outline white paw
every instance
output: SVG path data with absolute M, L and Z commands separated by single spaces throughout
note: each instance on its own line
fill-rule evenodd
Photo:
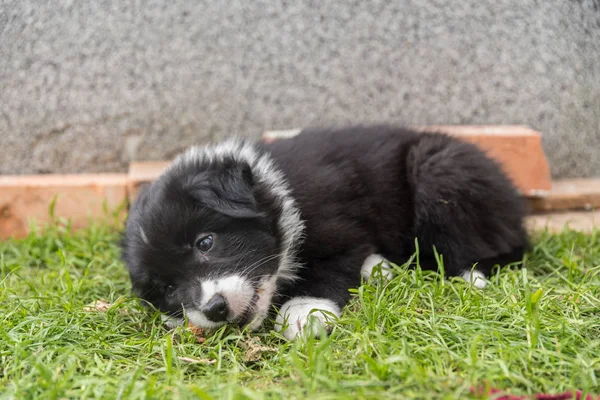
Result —
M 378 254 L 372 254 L 365 259 L 361 268 L 361 274 L 365 280 L 369 280 L 373 272 L 373 269 L 380 264 L 381 272 L 382 277 L 386 280 L 392 279 L 393 273 L 389 261 L 382 256 Z
M 333 317 L 327 313 L 332 313 L 338 319 L 341 314 L 341 310 L 333 301 L 324 298 L 304 297 L 295 297 L 284 304 L 279 311 L 275 321 L 275 330 L 279 332 L 283 330 L 282 334 L 286 339 L 291 340 L 295 338 L 299 333 L 303 332 L 311 317 L 312 334 L 318 337 L 319 331 L 319 326 L 325 328 L 328 322 L 332 322 Z M 318 310 L 326 311 L 324 313 Z
M 468 270 L 463 272 L 461 276 L 465 281 L 470 282 L 478 289 L 483 289 L 486 287 L 487 283 L 485 276 L 483 273 L 477 270 Z
M 176 318 L 168 315 L 162 314 L 161 315 L 161 319 L 164 324 L 170 329 L 172 329 L 183 324 L 184 320 L 181 318 Z

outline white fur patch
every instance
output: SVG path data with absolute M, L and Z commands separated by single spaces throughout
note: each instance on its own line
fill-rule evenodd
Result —
M 208 319 L 201 310 L 215 294 L 219 294 L 225 298 L 229 311 L 229 320 L 234 320 L 242 315 L 248 308 L 251 305 L 255 292 L 251 284 L 245 278 L 235 275 L 231 275 L 220 279 L 201 281 L 202 296 L 201 300 L 197 303 L 195 308 L 186 308 L 186 314 L 189 321 L 196 326 L 203 328 L 215 328 L 224 325 L 228 321 L 215 322 Z
M 306 325 L 309 321 L 309 316 L 313 316 L 314 325 L 312 325 L 312 334 L 316 336 L 319 332 L 316 323 L 326 328 L 326 324 L 331 321 L 332 317 L 317 310 L 320 310 L 334 314 L 338 319 L 341 314 L 341 310 L 333 301 L 324 298 L 304 297 L 295 297 L 285 303 L 281 308 L 275 322 L 275 330 L 280 331 L 284 329 L 282 333 L 284 337 L 290 340 L 294 339 L 299 333 L 303 331 Z
M 372 254 L 365 259 L 361 268 L 361 275 L 365 280 L 369 280 L 372 274 L 373 270 L 377 265 L 381 264 L 381 273 L 384 279 L 388 280 L 393 277 L 393 273 L 390 265 L 388 260 L 382 256 L 378 254 Z
M 139 231 L 140 235 L 142 239 L 145 244 L 149 245 L 150 243 L 143 229 L 140 226 Z
M 487 282 L 483 273 L 477 270 L 467 270 L 462 272 L 461 278 L 468 282 L 471 282 L 476 288 L 481 289 L 485 289 Z
M 255 314 L 249 326 L 250 330 L 255 330 L 259 328 L 266 317 L 268 316 L 271 305 L 272 298 L 277 288 L 277 275 L 268 278 L 261 283 L 257 291 L 258 295 L 258 299 L 256 302 L 254 312 Z
M 222 295 L 226 301 L 232 318 L 236 318 L 246 311 L 251 303 L 255 292 L 252 286 L 246 278 L 236 275 L 232 275 L 220 279 L 203 281 L 201 284 L 202 292 L 202 298 L 200 307 L 204 306 L 216 294 Z
M 285 176 L 276 166 L 274 162 L 268 154 L 259 153 L 252 143 L 238 138 L 233 138 L 212 146 L 194 146 L 181 155 L 169 166 L 168 170 L 179 167 L 183 165 L 198 164 L 205 162 L 218 162 L 227 158 L 245 162 L 251 166 L 253 175 L 256 182 L 265 185 L 278 201 L 281 207 L 282 211 L 278 221 L 278 225 L 282 234 L 278 272 L 278 280 L 291 281 L 297 278 L 296 272 L 300 265 L 295 258 L 302 240 L 305 227 Z
M 180 318 L 176 318 L 168 315 L 162 314 L 161 315 L 161 319 L 164 324 L 170 329 L 172 329 L 183 324 L 184 320 Z
M 189 321 L 196 327 L 210 329 L 217 328 L 226 324 L 228 322 L 224 321 L 218 322 L 214 322 L 210 320 L 200 311 L 196 309 L 186 310 L 186 315 Z

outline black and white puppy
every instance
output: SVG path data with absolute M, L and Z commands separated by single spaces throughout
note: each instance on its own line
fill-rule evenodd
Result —
M 306 325 L 308 316 L 315 308 L 316 321 L 325 324 L 327 316 L 339 316 L 350 296 L 349 289 L 360 285 L 361 275 L 367 279 L 373 266 L 390 262 L 402 265 L 415 251 L 415 237 L 418 241 L 421 268 L 437 269 L 435 251 L 443 255 L 445 274 L 464 278 L 483 288 L 493 266 L 520 261 L 529 243 L 523 224 L 525 210 L 521 198 L 499 166 L 473 145 L 443 134 L 418 132 L 394 126 L 360 126 L 341 129 L 308 130 L 295 137 L 270 144 L 231 140 L 212 146 L 191 148 L 175 160 L 159 179 L 140 195 L 131 208 L 123 241 L 123 256 L 130 273 L 134 294 L 177 320 L 186 316 L 191 323 L 202 328 L 214 328 L 230 322 L 257 330 L 275 305 L 279 308 L 274 327 L 289 339 L 294 338 Z

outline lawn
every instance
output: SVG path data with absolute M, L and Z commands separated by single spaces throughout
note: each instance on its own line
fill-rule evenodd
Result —
M 161 325 L 159 314 L 141 308 L 131 296 L 128 279 L 118 253 L 119 223 L 102 223 L 74 234 L 64 222 L 54 224 L 22 240 L 0 243 L 0 398 L 101 398 L 105 399 L 240 398 L 330 399 L 335 398 L 487 398 L 471 394 L 471 387 L 508 389 L 511 393 L 560 392 L 573 388 L 600 393 L 600 233 L 586 235 L 568 230 L 556 236 L 541 232 L 535 236 L 535 247 L 524 262 L 525 269 L 507 268 L 497 274 L 483 292 L 458 281 L 443 281 L 437 274 L 398 266 L 396 278 L 386 284 L 366 284 L 355 292 L 355 297 L 327 339 L 287 342 L 268 327 L 256 334 L 233 328 L 223 328 L 202 343 L 186 328 L 170 330 Z M 111 304 L 105 311 L 86 311 L 86 306 L 101 299 Z

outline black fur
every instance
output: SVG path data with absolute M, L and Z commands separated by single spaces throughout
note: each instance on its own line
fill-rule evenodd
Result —
M 255 146 L 261 151 L 268 153 L 288 182 L 305 226 L 304 239 L 296 258 L 302 266 L 293 282 L 278 281 L 278 295 L 273 302 L 278 305 L 295 296 L 325 297 L 342 307 L 350 298 L 349 289 L 360 284 L 360 267 L 367 256 L 377 252 L 396 264 L 403 264 L 415 251 L 414 242 L 418 239 L 422 268 L 437 268 L 433 247 L 443 256 L 446 275 L 456 276 L 474 265 L 487 275 L 494 265 L 520 261 L 529 243 L 523 224 L 525 212 L 523 201 L 498 165 L 473 145 L 442 134 L 426 134 L 391 126 L 368 126 L 337 129 L 310 129 L 293 138 Z M 282 249 L 282 231 L 277 221 L 283 209 L 270 187 L 254 180 L 252 166 L 228 158 L 172 169 L 151 186 L 132 208 L 124 241 L 124 258 L 129 268 L 135 292 L 156 306 L 175 315 L 198 295 L 195 278 L 235 270 L 244 273 L 243 266 L 259 262 Z M 221 239 L 210 260 L 199 257 L 192 244 L 200 233 L 211 231 Z M 255 282 L 261 277 L 276 274 L 278 260 L 271 260 L 247 275 Z M 165 286 L 172 283 L 178 286 L 175 297 L 169 299 L 165 294 Z M 137 232 L 142 227 L 152 246 L 145 243 Z
M 325 130 L 313 129 L 289 140 L 281 140 L 265 147 L 277 161 L 290 183 L 306 224 L 306 239 L 299 255 L 301 263 L 306 266 L 300 273 L 300 281 L 289 289 L 288 296 L 306 295 L 331 297 L 341 306 L 350 298 L 348 288 L 357 286 L 360 282 L 359 268 L 368 254 L 379 253 L 394 263 L 403 264 L 415 251 L 414 242 L 418 239 L 421 267 L 437 270 L 433 247 L 443 256 L 445 272 L 450 276 L 457 276 L 477 263 L 477 269 L 488 275 L 496 263 L 503 265 L 521 260 L 528 244 L 523 222 L 526 207 L 516 190 L 498 165 L 473 145 L 443 134 L 425 134 L 390 126 L 372 126 Z

